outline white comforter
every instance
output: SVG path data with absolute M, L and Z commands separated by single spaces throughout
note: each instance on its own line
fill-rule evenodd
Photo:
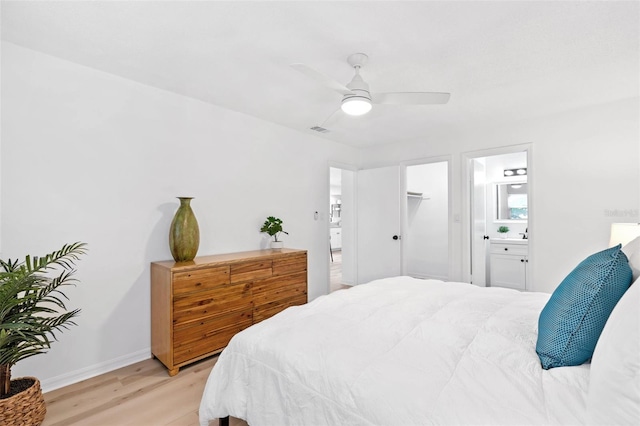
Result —
M 535 351 L 538 315 L 550 295 L 495 288 L 481 288 L 468 284 L 397 277 L 376 281 L 321 297 L 304 306 L 293 307 L 236 335 L 220 356 L 209 377 L 200 406 L 200 423 L 204 426 L 212 419 L 229 415 L 247 420 L 250 425 L 333 425 L 526 424 L 584 424 L 589 365 L 542 370 Z

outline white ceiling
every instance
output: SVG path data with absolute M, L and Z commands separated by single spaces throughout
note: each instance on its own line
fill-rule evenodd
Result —
M 161 1 L 62 1 L 2 1 L 2 39 L 6 41 L 153 86 L 244 113 L 305 132 L 358 147 L 428 138 L 430 134 L 466 126 L 506 122 L 555 113 L 576 107 L 639 96 L 640 2 L 584 1 L 485 2 L 439 1 L 388 2 L 366 1 L 340 2 L 314 1 L 281 2 Z M 370 58 L 362 73 L 374 92 L 399 91 L 443 91 L 453 93 L 447 105 L 415 106 L 376 105 L 371 113 L 362 117 L 349 117 L 338 111 L 341 95 L 324 88 L 288 66 L 300 61 L 346 84 L 353 75 L 345 57 L 354 52 L 366 52 Z M 331 130 L 322 135 L 308 129 L 318 124 Z

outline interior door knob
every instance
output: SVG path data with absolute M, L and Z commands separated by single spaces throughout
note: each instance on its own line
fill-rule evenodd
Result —
M 399 235 L 395 235 L 391 238 L 393 238 L 393 240 L 399 240 L 400 238 L 400 236 Z

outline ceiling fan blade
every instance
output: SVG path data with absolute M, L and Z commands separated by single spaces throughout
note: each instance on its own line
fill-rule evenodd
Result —
M 326 87 L 338 92 L 344 95 L 354 93 L 344 85 L 340 83 L 320 72 L 304 64 L 300 63 L 295 63 L 290 65 L 293 68 L 311 78 L 319 82 Z
M 372 103 L 377 104 L 413 105 L 445 104 L 449 101 L 450 93 L 432 92 L 395 92 L 390 93 L 379 93 L 371 94 Z

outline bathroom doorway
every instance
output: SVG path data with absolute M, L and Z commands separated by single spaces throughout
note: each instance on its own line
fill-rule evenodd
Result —
M 329 292 L 345 288 L 354 285 L 356 280 L 355 243 L 355 187 L 356 171 L 339 167 L 330 167 L 329 206 Z
M 465 217 L 463 221 L 463 280 L 479 286 L 491 286 L 490 254 L 492 243 L 502 239 L 506 240 L 527 239 L 527 256 L 520 262 L 529 264 L 531 248 L 529 237 L 532 226 L 531 204 L 532 196 L 532 171 L 530 154 L 531 146 L 528 144 L 463 154 L 465 173 L 464 199 L 465 203 L 463 210 Z M 530 267 L 526 267 L 526 274 L 530 280 Z

